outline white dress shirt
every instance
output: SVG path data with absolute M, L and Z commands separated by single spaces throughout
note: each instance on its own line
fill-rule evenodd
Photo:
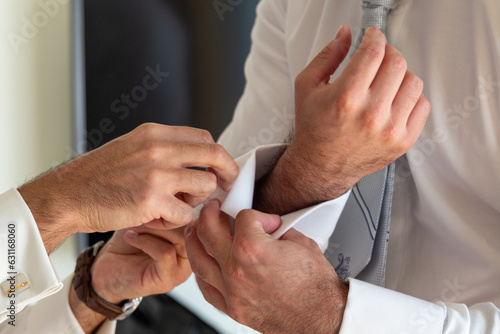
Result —
M 400 50 L 408 62 L 409 69 L 424 80 L 424 93 L 433 105 L 429 120 L 418 142 L 398 164 L 395 187 L 387 268 L 386 289 L 377 287 L 352 279 L 341 333 L 500 333 L 500 288 L 500 2 L 493 0 L 401 0 L 399 7 L 389 15 L 387 30 L 388 41 Z M 218 141 L 236 158 L 261 145 L 282 143 L 291 130 L 294 117 L 294 78 L 333 37 L 341 24 L 349 24 L 355 38 L 360 29 L 361 15 L 361 0 L 262 0 L 258 8 L 258 17 L 252 33 L 253 45 L 245 66 L 247 84 L 232 121 Z M 345 68 L 345 61 L 332 80 Z
M 2 250 L 0 257 L 0 278 L 2 283 L 11 276 L 10 272 L 23 273 L 29 281 L 29 288 L 17 293 L 10 298 L 1 291 L 0 300 L 0 334 L 19 333 L 84 334 L 83 330 L 71 311 L 68 298 L 70 289 L 71 277 L 66 279 L 63 286 L 58 277 L 47 254 L 34 219 L 28 207 L 17 190 L 13 189 L 0 195 L 0 246 Z M 9 267 L 13 264 L 7 262 L 8 229 L 8 224 L 15 224 L 16 228 L 15 239 L 16 256 L 13 268 Z M 99 329 L 98 334 L 107 334 L 114 333 L 116 321 L 106 321 Z M 13 299 L 16 307 L 15 321 L 10 324 L 10 312 L 7 308 Z

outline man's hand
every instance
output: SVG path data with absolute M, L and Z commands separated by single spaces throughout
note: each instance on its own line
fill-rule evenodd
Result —
M 211 200 L 202 210 L 198 223 L 190 225 L 186 228 L 186 245 L 189 258 L 200 288 L 206 300 L 237 321 L 266 334 L 281 333 L 337 333 L 340 327 L 347 298 L 347 286 L 337 277 L 333 268 L 326 259 L 315 242 L 293 229 L 284 234 L 280 240 L 275 240 L 268 234 L 280 226 L 280 216 L 269 215 L 251 210 L 243 210 L 236 218 L 233 238 L 227 216 L 219 210 L 219 203 Z
M 217 184 L 226 189 L 230 188 L 238 173 L 238 167 L 229 154 L 220 145 L 215 144 L 211 136 L 207 131 L 183 127 L 173 127 L 155 124 L 144 124 L 128 134 L 114 140 L 106 145 L 69 162 L 18 189 L 32 211 L 39 228 L 46 247 L 49 252 L 63 239 L 75 232 L 103 232 L 136 226 L 153 221 L 150 226 L 165 228 L 185 225 L 191 221 L 193 213 L 193 207 L 205 200 L 216 188 Z M 195 170 L 187 167 L 207 168 L 204 170 Z
M 187 257 L 184 239 L 184 227 L 173 230 L 162 230 L 143 227 L 137 227 L 132 229 L 117 231 L 100 251 L 91 268 L 92 286 L 99 296 L 112 303 L 117 304 L 124 300 L 137 297 L 168 292 L 188 278 L 191 273 L 191 269 Z M 72 310 L 85 332 L 89 333 L 94 331 L 105 319 L 103 315 L 93 312 L 80 301 L 72 288 L 70 295 L 70 303 Z
M 386 44 L 385 36 L 376 28 L 368 28 L 362 42 L 342 73 L 333 83 L 329 83 L 330 78 L 345 58 L 351 45 L 351 34 L 348 26 L 341 26 L 338 38 L 332 41 L 295 79 L 295 136 L 270 175 L 262 181 L 256 207 L 272 213 L 282 214 L 340 196 L 362 178 L 383 168 L 409 150 L 417 139 L 425 124 L 430 108 L 428 100 L 422 95 L 423 83 L 417 76 L 408 71 L 405 59 L 393 46 Z M 287 198 L 282 197 L 283 192 L 287 194 Z M 287 187 L 286 193 L 281 187 Z
M 191 269 L 186 254 L 184 235 L 184 227 L 171 230 L 165 230 L 153 229 L 142 226 L 131 229 L 117 231 L 99 253 L 91 269 L 92 284 L 97 294 L 111 303 L 118 303 L 126 299 L 168 292 L 188 278 L 191 273 Z

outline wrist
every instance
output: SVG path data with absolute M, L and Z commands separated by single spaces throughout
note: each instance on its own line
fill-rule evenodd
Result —
M 333 301 L 334 299 L 333 310 L 334 317 L 333 320 L 333 329 L 332 333 L 336 334 L 340 332 L 341 327 L 346 306 L 347 302 L 348 294 L 349 289 L 348 282 L 344 282 L 337 278 L 336 283 L 337 288 L 335 291 Z
M 324 154 L 319 150 L 304 145 L 294 140 L 283 154 L 277 163 L 275 168 L 272 173 L 286 185 L 288 191 L 293 191 L 296 197 L 300 197 L 299 204 L 290 211 L 294 211 L 340 197 L 350 189 L 358 180 L 348 175 L 340 168 L 334 165 L 332 158 Z
M 326 144 L 319 139 L 314 139 L 304 140 L 300 137 L 295 137 L 288 147 L 289 151 L 284 153 L 285 162 L 297 169 L 302 169 L 304 176 L 308 182 L 313 183 L 319 177 L 323 182 L 316 181 L 316 186 L 321 188 L 327 197 L 327 199 L 337 198 L 347 192 L 361 178 L 352 167 L 349 166 L 350 157 L 337 154 L 332 150 L 335 144 Z M 296 165 L 293 161 L 297 161 Z
M 51 185 L 40 179 L 47 176 L 42 176 L 41 178 L 31 181 L 17 189 L 31 211 L 48 254 L 64 240 L 71 235 L 78 232 L 74 220 L 69 213 L 70 205 L 63 200 L 58 198 L 56 194 L 58 190 L 56 185 Z
M 121 273 L 113 272 L 111 276 L 109 272 L 103 272 L 103 270 L 96 270 L 96 264 L 99 268 L 99 260 L 106 252 L 109 246 L 109 242 L 101 247 L 99 251 L 96 255 L 94 259 L 90 268 L 90 284 L 91 286 L 99 297 L 112 304 L 119 304 L 128 298 L 121 298 L 119 291 L 115 291 L 118 289 L 123 291 L 124 286 L 118 281 L 123 278 Z
M 99 297 L 105 300 L 110 303 L 115 304 L 119 304 L 128 298 L 122 298 L 119 293 L 114 289 L 118 287 L 122 290 L 124 288 L 120 282 L 114 282 L 115 278 L 121 279 L 118 273 L 114 273 L 114 277 L 110 277 L 105 275 L 100 272 L 94 270 L 96 264 L 99 260 L 99 258 L 105 251 L 104 247 L 91 266 L 91 284 L 94 290 Z
M 310 312 L 305 312 L 300 324 L 299 325 L 291 324 L 296 328 L 301 328 L 296 332 L 304 333 L 333 334 L 338 334 L 340 331 L 347 302 L 348 285 L 339 279 L 333 271 L 334 276 L 327 278 L 328 282 L 323 282 L 321 293 L 307 309 Z
M 97 293 L 93 285 L 93 281 L 91 269 L 102 245 L 104 241 L 100 241 L 93 246 L 88 248 L 78 256 L 75 268 L 74 276 L 72 284 L 78 298 L 82 302 L 90 309 L 105 316 L 111 320 L 117 319 L 122 320 L 132 313 L 138 306 L 143 297 L 127 300 L 123 300 L 114 295 L 113 291 L 105 292 L 108 285 L 105 285 L 104 289 L 100 290 L 101 296 Z M 102 295 L 106 296 L 109 299 L 104 299 Z M 120 299 L 119 303 L 112 302 Z
M 72 311 L 75 317 L 79 323 L 85 333 L 94 333 L 99 326 L 106 320 L 105 316 L 99 313 L 92 310 L 79 299 L 73 286 L 72 286 L 70 291 L 69 298 L 69 304 Z
M 282 215 L 321 203 L 339 197 L 349 190 L 351 186 L 344 178 L 336 176 L 335 172 L 330 172 L 326 170 L 326 164 L 318 160 L 318 156 L 306 147 L 301 147 L 294 139 L 290 145 L 277 157 L 275 165 L 271 172 L 256 182 L 254 195 L 253 208 L 266 213 Z M 313 155 L 315 162 L 312 157 L 307 155 L 307 152 Z M 353 184 L 358 181 L 352 181 Z

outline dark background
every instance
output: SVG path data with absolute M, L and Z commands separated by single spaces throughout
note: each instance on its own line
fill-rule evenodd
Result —
M 87 131 L 92 135 L 99 131 L 101 119 L 110 119 L 115 128 L 112 132 L 100 131 L 103 138 L 88 136 L 88 149 L 92 149 L 118 136 L 130 131 L 143 122 L 155 122 L 173 125 L 188 125 L 208 129 L 216 138 L 230 121 L 232 113 L 244 87 L 243 66 L 250 47 L 250 31 L 254 21 L 257 0 L 232 0 L 232 3 L 240 3 L 234 7 L 226 3 L 231 10 L 216 9 L 213 0 L 85 0 L 85 32 Z M 144 98 L 143 80 L 149 73 L 146 68 L 157 69 L 170 73 L 157 88 L 148 91 Z M 122 101 L 124 95 L 129 95 L 132 103 L 128 105 Z M 228 0 L 217 0 L 223 4 Z
M 233 111 L 244 87 L 243 65 L 250 47 L 250 33 L 255 17 L 255 10 L 258 0 L 142 0 L 85 0 L 84 4 L 85 42 L 86 135 L 87 150 L 92 150 L 146 122 L 199 127 L 209 130 L 216 139 L 229 122 Z M 130 318 L 119 322 L 117 333 L 166 333 L 185 334 L 217 333 L 165 294 L 144 299 L 140 307 Z M 93 234 L 88 237 L 90 245 L 98 240 L 109 238 L 110 234 Z M 164 73 L 155 80 L 152 74 L 157 71 Z

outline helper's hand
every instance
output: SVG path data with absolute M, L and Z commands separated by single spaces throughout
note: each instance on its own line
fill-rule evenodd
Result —
M 192 220 L 193 208 L 207 198 L 216 188 L 217 184 L 226 189 L 230 188 L 238 173 L 238 167 L 229 154 L 220 145 L 215 144 L 211 136 L 207 131 L 183 127 L 173 127 L 155 124 L 144 124 L 133 131 L 97 149 L 69 162 L 18 189 L 32 211 L 40 230 L 47 250 L 51 250 L 66 237 L 75 232 L 102 232 L 136 226 L 149 222 L 156 227 L 170 228 L 187 224 Z M 201 167 L 207 170 L 194 170 L 186 167 Z
M 191 269 L 186 254 L 184 235 L 184 227 L 171 230 L 165 230 L 153 229 L 142 226 L 131 229 L 117 231 L 101 250 L 96 258 L 91 270 L 93 287 L 97 294 L 106 300 L 116 304 L 126 299 L 168 292 L 188 278 L 191 273 Z
M 173 230 L 165 230 L 153 229 L 142 226 L 131 229 L 117 231 L 109 241 L 103 246 L 93 264 L 91 270 L 93 288 L 99 296 L 112 303 L 117 304 L 124 300 L 154 294 L 166 293 L 187 279 L 191 273 L 189 262 L 187 258 L 184 239 L 184 227 Z M 94 333 L 104 320 L 105 316 L 93 311 L 79 300 L 73 288 L 69 297 L 70 307 L 85 333 Z
M 392 46 L 386 44 L 385 36 L 376 28 L 368 28 L 361 44 L 341 74 L 333 83 L 329 83 L 331 76 L 337 69 L 346 56 L 351 45 L 351 32 L 345 24 L 339 31 L 338 38 L 332 41 L 297 77 L 295 83 L 295 136 L 268 179 L 263 191 L 280 193 L 278 184 L 286 184 L 289 192 L 300 195 L 298 199 L 283 199 L 282 203 L 274 198 L 262 199 L 279 209 L 263 208 L 267 211 L 281 214 L 342 195 L 361 178 L 381 169 L 405 153 L 415 143 L 425 124 L 430 110 L 430 104 L 422 94 L 423 86 L 422 80 L 408 70 L 405 58 Z
M 337 276 L 333 268 L 326 259 L 315 242 L 293 229 L 284 234 L 281 240 L 274 240 L 268 233 L 279 227 L 280 223 L 279 216 L 265 214 L 251 210 L 244 210 L 236 218 L 233 238 L 227 216 L 219 210 L 219 202 L 211 201 L 203 208 L 198 223 L 190 225 L 186 228 L 186 246 L 192 268 L 204 297 L 213 305 L 237 321 L 266 334 L 281 333 L 335 333 L 339 330 L 347 297 L 347 287 Z

